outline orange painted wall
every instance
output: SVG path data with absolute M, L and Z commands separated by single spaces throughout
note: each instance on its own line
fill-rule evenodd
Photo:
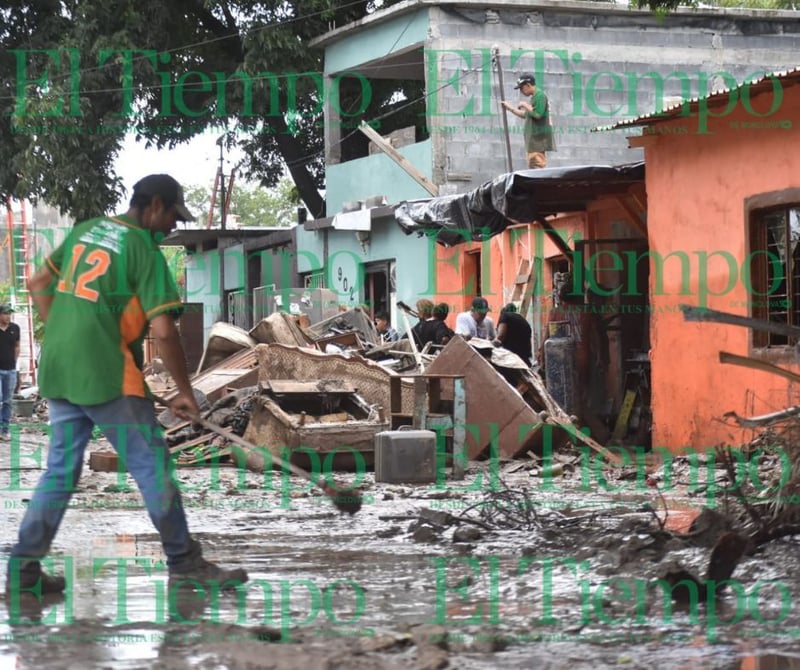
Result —
M 436 302 L 446 302 L 451 309 L 447 324 L 454 328 L 456 313 L 469 309 L 471 301 L 476 295 L 483 295 L 489 303 L 491 310 L 490 314 L 496 322 L 499 311 L 511 298 L 521 259 L 534 257 L 549 259 L 559 256 L 558 248 L 549 240 L 540 227 L 533 225 L 518 225 L 506 229 L 503 233 L 482 242 L 472 242 L 448 248 L 437 245 L 435 279 L 431 282 L 436 288 L 435 296 L 424 296 Z M 561 231 L 571 241 L 576 234 L 586 237 L 586 213 L 563 214 L 551 221 L 552 226 Z M 547 267 L 543 267 L 541 287 L 535 290 L 540 296 L 536 309 L 536 316 L 546 322 L 546 316 L 552 307 L 552 283 Z M 481 251 L 481 287 L 469 284 L 470 253 Z
M 708 120 L 708 134 L 697 133 L 701 125 L 697 116 L 652 126 L 648 131 L 659 138 L 645 150 L 650 251 L 664 258 L 668 253 L 685 252 L 691 260 L 686 290 L 677 258 L 666 260 L 661 286 L 652 264 L 650 274 L 653 435 L 653 444 L 676 450 L 686 446 L 701 448 L 722 443 L 738 445 L 752 438 L 752 433 L 724 425 L 715 419 L 732 410 L 743 416 L 767 413 L 798 403 L 798 386 L 773 375 L 717 362 L 719 351 L 751 356 L 749 331 L 745 328 L 707 323 L 686 323 L 676 307 L 682 302 L 749 316 L 748 295 L 740 275 L 742 261 L 749 252 L 744 207 L 745 197 L 800 185 L 800 85 L 783 90 L 783 100 L 778 114 L 762 119 L 747 113 L 740 104 L 725 118 Z M 794 120 L 794 129 L 747 127 L 743 124 L 771 122 L 782 119 Z M 772 95 L 753 96 L 752 106 L 759 114 L 771 108 Z M 730 268 L 721 252 L 730 252 L 740 267 Z M 800 366 L 782 360 L 784 366 L 799 372 Z

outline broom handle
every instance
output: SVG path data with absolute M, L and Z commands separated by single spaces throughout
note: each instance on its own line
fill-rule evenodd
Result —
M 258 447 L 236 434 L 193 413 L 190 417 L 192 421 L 206 428 L 227 439 L 248 450 L 256 450 Z M 308 472 L 290 462 L 288 462 L 273 454 L 272 457 L 273 462 L 277 462 L 281 467 L 288 470 L 297 476 L 316 485 L 330 497 L 340 495 L 329 489 L 327 485 L 323 485 L 319 481 L 315 481 Z M 167 400 L 155 395 L 154 396 L 155 400 L 161 404 L 169 408 L 170 404 Z

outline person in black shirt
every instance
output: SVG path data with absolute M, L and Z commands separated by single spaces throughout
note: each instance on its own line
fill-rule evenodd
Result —
M 435 336 L 433 320 L 433 313 L 434 305 L 430 300 L 424 299 L 419 299 L 416 304 L 416 309 L 419 321 L 411 330 L 417 348 L 421 350 L 428 342 L 433 341 Z
M 532 328 L 525 318 L 517 312 L 517 308 L 512 302 L 502 308 L 498 324 L 497 335 L 494 343 L 500 345 L 516 354 L 530 367 L 532 361 L 532 346 L 531 342 Z
M 451 340 L 454 335 L 454 331 L 447 326 L 446 322 L 449 312 L 449 306 L 445 303 L 439 303 L 434 306 L 433 316 L 437 325 L 435 336 L 435 344 L 440 345 L 445 345 Z
M 19 326 L 11 321 L 11 315 L 14 311 L 10 305 L 1 305 L 0 310 L 0 401 L 1 405 L 0 414 L 0 439 L 7 439 L 9 434 L 9 428 L 12 412 L 12 401 L 17 383 L 17 361 L 20 351 L 20 331 Z

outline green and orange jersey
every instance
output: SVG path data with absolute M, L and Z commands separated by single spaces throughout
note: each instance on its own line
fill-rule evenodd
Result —
M 65 242 L 47 258 L 48 267 L 57 278 L 52 286 L 53 300 L 47 319 L 40 363 L 40 394 L 45 398 L 64 399 L 75 404 L 92 405 L 107 402 L 122 396 L 147 397 L 148 393 L 143 374 L 143 341 L 150 319 L 164 312 L 180 314 L 181 300 L 163 254 L 148 230 L 142 228 L 129 216 L 115 216 L 91 219 L 76 225 Z

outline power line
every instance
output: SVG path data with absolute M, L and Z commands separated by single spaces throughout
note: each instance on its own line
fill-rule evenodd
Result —
M 274 21 L 254 28 L 246 34 L 246 37 L 268 30 L 288 25 L 330 12 L 331 8 L 300 15 L 294 18 L 278 21 Z M 241 39 L 242 35 L 238 30 L 235 34 L 211 38 L 197 42 L 183 45 L 155 53 L 159 55 L 164 53 L 173 54 L 230 39 Z M 94 67 L 82 68 L 61 78 L 67 81 L 77 74 L 79 78 L 84 74 L 99 71 L 108 65 L 99 65 Z M 354 0 L 332 9 L 337 10 L 345 9 L 352 6 L 363 4 L 363 0 Z M 94 92 L 111 92 L 128 90 L 125 87 L 95 90 Z M 0 96 L 0 101 L 9 100 L 14 100 L 17 96 Z M 132 62 L 146 60 L 147 56 L 142 55 L 133 59 Z M 131 49 L 131 51 L 156 51 L 141 49 Z M 54 78 L 53 83 L 59 82 L 59 78 Z M 78 91 L 86 93 L 93 91 Z M 161 88 L 157 86 L 153 88 Z

